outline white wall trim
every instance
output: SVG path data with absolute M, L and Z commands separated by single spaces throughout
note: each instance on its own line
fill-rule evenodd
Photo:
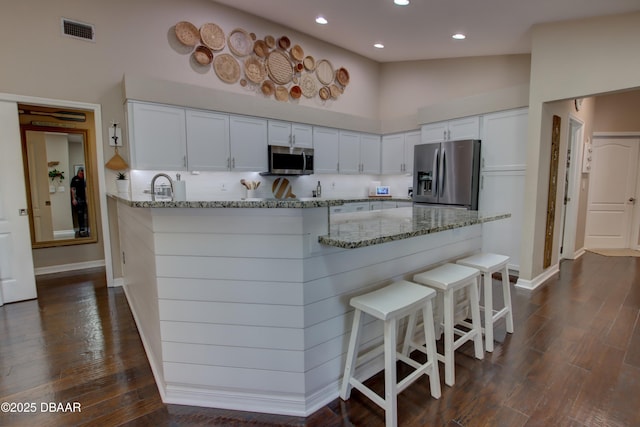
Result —
M 559 263 L 554 265 L 546 270 L 541 274 L 531 280 L 527 280 L 519 278 L 515 286 L 516 288 L 521 289 L 527 291 L 533 291 L 542 285 L 549 279 L 556 274 L 559 273 Z
M 57 265 L 35 268 L 34 272 L 36 276 L 48 274 L 64 272 L 80 270 L 96 268 L 105 267 L 105 259 L 101 260 L 98 260 L 76 263 Z

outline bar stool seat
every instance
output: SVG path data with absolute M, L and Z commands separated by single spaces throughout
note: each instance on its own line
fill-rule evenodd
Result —
M 422 375 L 429 375 L 431 394 L 437 400 L 441 394 L 439 375 L 437 363 L 433 322 L 425 322 L 424 330 L 426 345 L 427 360 L 424 364 L 413 360 L 397 351 L 397 324 L 400 319 L 420 311 L 425 319 L 433 319 L 432 300 L 437 292 L 423 286 L 406 281 L 399 281 L 378 290 L 351 298 L 350 303 L 355 309 L 340 396 L 344 401 L 350 397 L 351 388 L 355 387 L 375 403 L 385 410 L 386 426 L 397 426 L 397 395 Z M 357 367 L 373 359 L 384 352 L 385 388 L 385 397 L 383 398 L 362 383 L 367 379 L 356 379 L 354 375 Z M 384 343 L 358 357 L 364 312 L 384 322 Z M 397 383 L 396 363 L 397 359 L 416 369 L 412 373 Z
M 483 280 L 484 304 L 479 307 L 484 311 L 485 324 L 483 330 L 485 337 L 486 352 L 492 352 L 494 348 L 494 323 L 504 316 L 506 320 L 506 330 L 509 334 L 514 332 L 509 279 L 508 266 L 509 257 L 503 255 L 491 253 L 480 253 L 457 261 L 458 264 L 478 269 L 482 272 Z M 499 310 L 493 310 L 492 281 L 492 273 L 501 272 L 502 278 L 503 302 L 503 308 Z
M 476 359 L 483 359 L 484 355 L 479 307 L 478 282 L 480 271 L 476 269 L 456 264 L 448 263 L 428 271 L 417 274 L 413 278 L 415 282 L 425 285 L 434 289 L 443 295 L 444 354 L 437 354 L 438 359 L 445 364 L 445 383 L 451 387 L 455 382 L 454 351 L 467 341 L 473 340 Z M 467 287 L 469 291 L 472 325 L 464 324 L 470 326 L 470 331 L 465 331 L 455 328 L 454 312 L 455 308 L 455 292 Z M 402 354 L 408 354 L 412 348 L 424 351 L 424 347 L 418 345 L 406 336 Z M 411 332 L 412 324 L 407 330 L 407 335 Z M 411 319 L 411 323 L 415 323 L 415 319 Z M 455 335 L 459 335 L 459 339 L 455 339 Z

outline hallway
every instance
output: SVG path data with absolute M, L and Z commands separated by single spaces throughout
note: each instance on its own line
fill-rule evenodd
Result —
M 428 380 L 425 376 L 399 396 L 399 426 L 640 426 L 640 323 L 640 257 L 607 257 L 588 252 L 576 261 L 563 261 L 559 274 L 532 296 L 513 291 L 515 334 L 506 336 L 503 323 L 498 323 L 495 352 L 486 354 L 484 361 L 474 359 L 471 344 L 464 345 L 456 354 L 456 386 L 443 386 L 443 396 L 438 400 L 430 399 Z M 13 410 L 36 409 L 29 413 L 0 412 L 0 426 L 138 425 L 161 426 L 384 426 L 384 413 L 355 390 L 347 403 L 336 399 L 306 419 L 302 418 L 163 404 L 159 394 L 122 288 L 106 288 L 103 270 L 94 270 L 77 275 L 55 275 L 39 278 L 37 282 L 39 299 L 0 307 L 0 402 L 14 403 Z M 382 376 L 378 375 L 369 381 L 379 392 L 383 386 Z M 65 404 L 79 403 L 81 412 Z

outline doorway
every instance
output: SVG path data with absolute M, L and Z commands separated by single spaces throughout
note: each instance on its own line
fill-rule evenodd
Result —
M 562 211 L 561 240 L 559 250 L 559 260 L 576 258 L 575 247 L 577 224 L 578 210 L 579 190 L 581 167 L 580 163 L 583 153 L 583 133 L 584 123 L 579 119 L 571 115 L 569 116 L 569 126 L 564 187 Z

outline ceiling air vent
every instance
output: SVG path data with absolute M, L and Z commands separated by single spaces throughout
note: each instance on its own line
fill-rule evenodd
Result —
M 95 33 L 93 25 L 71 20 L 66 18 L 62 18 L 62 26 L 63 34 L 67 36 L 79 39 L 91 41 L 95 41 Z

